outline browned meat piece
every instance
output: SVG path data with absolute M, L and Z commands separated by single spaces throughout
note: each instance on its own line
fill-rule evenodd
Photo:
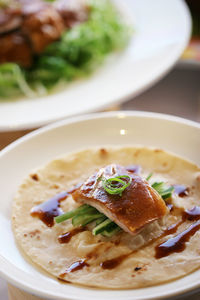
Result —
M 23 15 L 28 15 L 36 13 L 38 13 L 40 10 L 50 6 L 50 4 L 42 0 L 33 0 L 35 1 L 27 0 L 17 0 L 20 4 L 22 8 L 22 11 Z
M 24 19 L 22 30 L 29 38 L 32 44 L 33 51 L 38 54 L 44 51 L 44 50 L 49 44 L 58 39 L 59 39 L 64 29 L 64 25 L 63 21 L 61 17 L 54 7 L 46 3 L 39 1 L 34 2 L 28 5 L 26 0 L 23 7 Z
M 161 196 L 144 180 L 138 175 L 127 171 L 124 167 L 117 165 L 109 165 L 102 169 L 97 173 L 92 176 L 76 191 L 72 194 L 75 201 L 81 203 L 86 203 L 94 207 L 103 213 L 121 227 L 125 231 L 133 235 L 137 233 L 146 225 L 164 216 L 168 210 Z M 128 175 L 133 178 L 131 184 L 123 191 L 122 195 L 111 195 L 105 191 L 102 185 L 101 176 L 107 179 L 121 175 Z
M 14 33 L 10 33 L 4 36 L 0 36 L 0 63 L 10 62 L 14 62 L 19 64 L 20 65 L 25 67 L 29 67 L 31 65 L 32 61 L 32 53 L 31 48 L 29 44 L 25 38 L 21 33 L 16 32 Z
M 16 5 L 18 4 L 16 2 L 15 5 L 12 5 L 8 7 L 6 5 L 2 10 L 0 5 L 0 34 L 9 32 L 10 31 L 18 29 L 21 26 L 22 22 L 22 15 L 20 5 Z
M 77 23 L 80 23 L 85 21 L 89 18 L 88 17 L 89 10 L 84 0 L 57 0 L 53 4 L 62 17 L 64 21 L 66 27 L 70 28 Z

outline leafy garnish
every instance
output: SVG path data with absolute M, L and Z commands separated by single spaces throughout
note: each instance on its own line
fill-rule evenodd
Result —
M 122 192 L 130 185 L 132 181 L 132 177 L 131 177 L 127 175 L 120 175 L 122 176 L 118 176 L 111 178 L 107 178 L 109 179 L 102 178 L 102 185 L 106 192 L 113 195 L 118 195 L 122 196 Z
M 146 181 L 149 181 L 153 175 L 152 171 L 146 178 Z
M 15 91 L 15 95 L 18 95 L 20 91 L 27 96 L 27 97 L 32 98 L 36 96 L 36 94 L 27 82 L 25 78 L 25 71 L 16 64 L 14 63 L 7 63 L 0 65 L 0 97 L 7 97 L 12 96 L 13 91 Z

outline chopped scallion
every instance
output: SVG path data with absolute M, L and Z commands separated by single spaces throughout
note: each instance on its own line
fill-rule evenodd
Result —
M 109 179 L 102 178 L 102 183 L 103 187 L 106 191 L 108 193 L 114 195 L 118 195 L 122 196 L 122 192 L 130 185 L 132 181 L 132 177 L 131 177 L 127 175 L 120 175 L 122 176 L 118 176 L 111 178 L 107 178 Z
M 149 181 L 153 175 L 152 171 L 146 178 L 146 181 Z

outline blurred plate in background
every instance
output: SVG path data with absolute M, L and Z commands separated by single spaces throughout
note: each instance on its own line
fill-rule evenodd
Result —
M 9 131 L 35 128 L 48 123 L 65 117 L 101 109 L 113 104 L 122 102 L 132 97 L 137 95 L 153 84 L 165 74 L 173 66 L 180 56 L 188 42 L 190 36 L 191 24 L 190 16 L 186 5 L 183 0 L 156 0 L 152 1 L 144 0 L 114 0 L 119 6 L 122 5 L 127 12 L 127 16 L 131 18 L 134 25 L 135 32 L 128 48 L 120 54 L 116 54 L 109 58 L 107 62 L 88 78 L 67 85 L 66 89 L 45 97 L 31 100 L 23 99 L 18 101 L 6 102 L 0 103 L 0 131 Z
M 187 68 L 200 68 L 200 2 L 195 0 L 186 0 L 187 5 L 188 5 L 191 12 L 193 26 L 192 31 L 192 37 L 190 42 L 188 46 L 185 50 L 183 54 L 179 63 L 179 66 Z

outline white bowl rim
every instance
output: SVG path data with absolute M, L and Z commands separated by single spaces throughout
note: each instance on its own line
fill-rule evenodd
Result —
M 165 114 L 149 112 L 139 111 L 112 111 L 110 112 L 94 113 L 85 115 L 68 118 L 64 120 L 61 120 L 29 133 L 15 141 L 9 145 L 0 152 L 0 158 L 5 154 L 11 151 L 16 147 L 24 142 L 32 139 L 33 137 L 44 134 L 54 129 L 71 124 L 76 123 L 92 120 L 99 119 L 111 118 L 128 117 L 141 117 L 154 119 L 161 120 L 165 120 L 174 123 L 186 125 L 200 130 L 200 123 L 179 117 Z M 0 272 L 0 276 L 13 285 L 29 293 L 42 297 L 46 299 L 58 299 L 52 294 L 48 294 L 48 292 L 41 291 L 37 288 L 34 288 L 31 284 L 20 281 L 20 276 L 17 278 L 11 274 L 6 274 L 6 269 L 9 263 L 0 255 L 0 263 L 1 267 Z M 152 298 L 152 296 L 145 296 L 145 298 L 137 298 L 141 300 L 144 299 L 154 300 L 163 299 L 174 296 L 179 296 L 184 293 L 188 293 L 200 287 L 200 281 L 199 283 L 195 283 L 180 288 L 175 291 L 164 291 L 162 295 L 157 295 Z M 72 300 L 78 299 L 74 295 L 67 299 Z M 99 289 L 93 289 L 96 293 Z M 110 290 L 101 289 L 109 292 Z M 19 274 L 22 272 L 18 270 Z M 65 299 L 60 297 L 59 297 L 59 299 Z M 86 288 L 78 286 L 80 288 Z M 121 291 L 126 291 L 124 290 L 118 290 Z

